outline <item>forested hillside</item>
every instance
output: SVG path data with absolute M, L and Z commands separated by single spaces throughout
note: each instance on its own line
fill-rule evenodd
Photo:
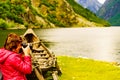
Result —
M 85 27 L 102 26 L 109 26 L 109 23 L 103 20 L 96 17 L 96 15 L 89 11 L 90 10 L 85 9 L 78 4 L 73 0 L 39 0 L 0 0 L 0 27 L 1 29 L 12 28 L 31 28 L 46 28 L 63 27 Z
M 120 24 L 120 0 L 106 0 L 104 4 L 97 13 L 97 15 L 104 19 L 109 21 L 111 24 L 111 25 L 115 26 L 119 26 Z

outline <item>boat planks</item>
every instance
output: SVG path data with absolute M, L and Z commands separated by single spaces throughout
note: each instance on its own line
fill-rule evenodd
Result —
M 31 52 L 32 62 L 33 70 L 31 74 L 30 75 L 26 75 L 28 80 L 44 80 L 49 77 L 51 77 L 52 79 L 53 80 L 58 80 L 58 75 L 61 75 L 61 71 L 57 62 L 57 59 L 54 53 L 52 52 L 50 52 L 50 51 L 42 42 L 34 32 L 32 29 L 28 29 L 24 34 L 23 36 L 22 34 L 23 42 L 27 44 L 31 44 L 32 45 L 31 48 Z M 48 75 L 49 73 L 49 76 Z

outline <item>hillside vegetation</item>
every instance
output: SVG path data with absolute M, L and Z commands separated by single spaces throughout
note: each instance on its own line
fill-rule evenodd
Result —
M 12 28 L 46 28 L 63 27 L 84 27 L 101 26 L 109 26 L 109 22 L 108 24 L 106 21 L 99 19 L 96 15 L 89 11 L 90 10 L 85 9 L 78 4 L 73 0 L 39 0 L 1 0 L 0 3 L 0 27 L 1 29 Z

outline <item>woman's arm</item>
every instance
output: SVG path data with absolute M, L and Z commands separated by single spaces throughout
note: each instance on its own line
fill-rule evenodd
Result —
M 16 69 L 25 74 L 30 74 L 32 70 L 32 68 L 31 57 L 29 56 L 24 56 L 24 58 L 21 58 L 21 56 L 17 54 L 13 54 L 9 56 L 9 61 L 11 65 L 12 66 Z

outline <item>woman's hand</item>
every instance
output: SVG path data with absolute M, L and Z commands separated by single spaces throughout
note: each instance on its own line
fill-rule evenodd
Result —
M 28 43 L 28 46 L 24 48 L 23 46 L 22 48 L 25 56 L 29 56 L 30 54 L 31 49 L 30 48 Z

